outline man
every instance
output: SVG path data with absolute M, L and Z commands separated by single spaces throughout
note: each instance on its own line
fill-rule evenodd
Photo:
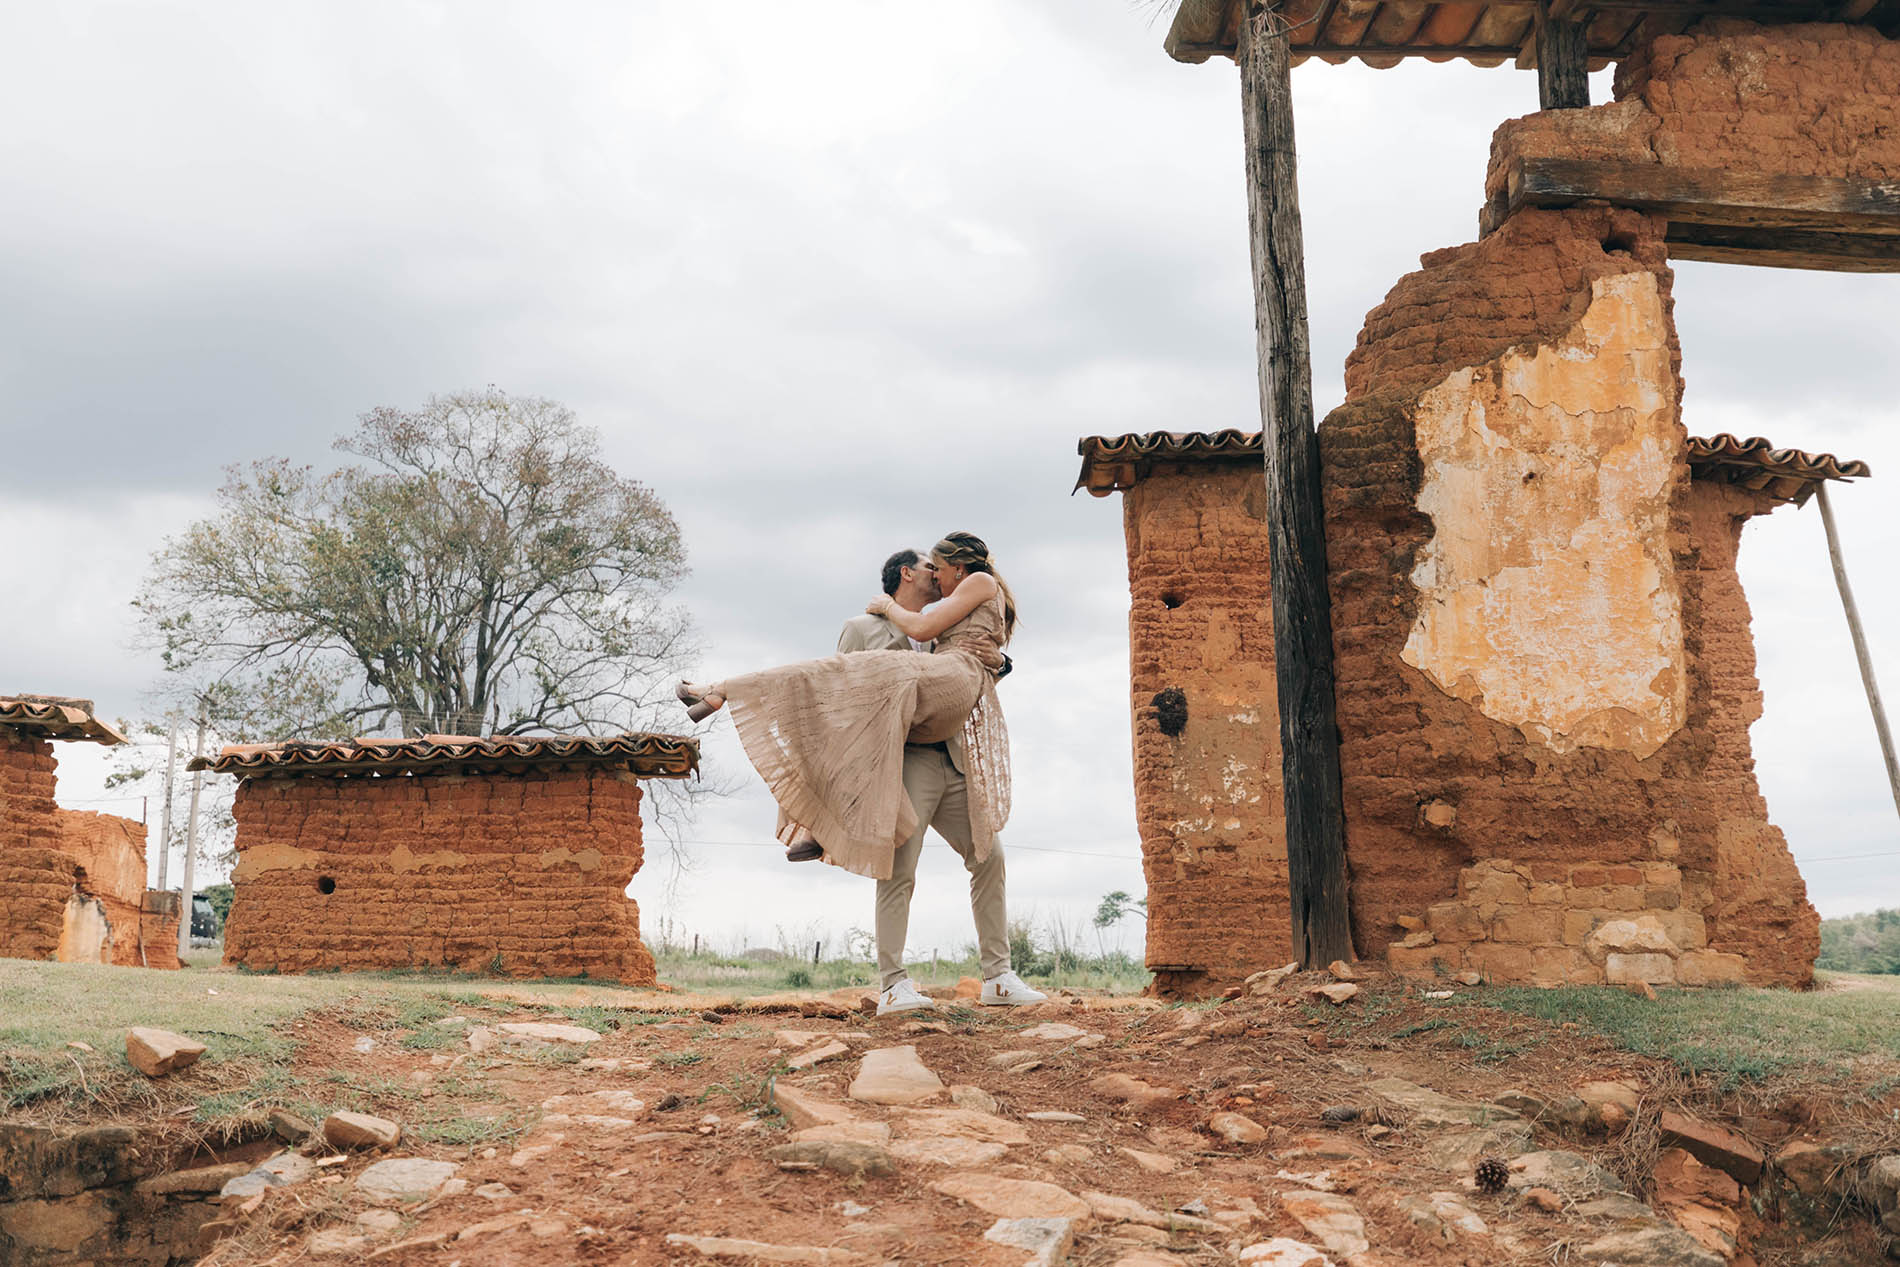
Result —
M 1000 839 L 986 860 L 975 862 L 965 777 L 963 743 L 960 735 L 947 742 L 905 745 L 902 782 L 919 819 L 915 832 L 895 853 L 890 878 L 878 881 L 875 924 L 881 987 L 877 1015 L 934 1007 L 909 978 L 902 963 L 916 869 L 926 829 L 934 829 L 957 851 L 970 875 L 970 899 L 984 981 L 979 1001 L 986 1005 L 1025 1005 L 1046 1001 L 1046 995 L 1028 986 L 1011 970 L 1007 929 L 1004 861 Z M 892 555 L 882 567 L 882 590 L 909 611 L 919 611 L 941 597 L 932 563 L 908 548 Z M 846 621 L 836 649 L 841 653 L 875 650 L 931 650 L 933 644 L 913 642 L 882 616 L 864 613 Z

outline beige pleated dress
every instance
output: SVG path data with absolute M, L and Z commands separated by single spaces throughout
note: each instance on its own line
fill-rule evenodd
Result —
M 864 651 L 801 662 L 731 678 L 718 684 L 747 755 L 782 809 L 780 839 L 789 844 L 801 825 L 823 844 L 826 861 L 863 876 L 889 878 L 894 851 L 914 833 L 918 819 L 902 784 L 904 744 L 963 740 L 976 859 L 987 858 L 1010 812 L 1008 737 L 994 685 L 1002 663 L 1003 609 L 1000 595 L 985 602 L 938 637 L 934 652 Z

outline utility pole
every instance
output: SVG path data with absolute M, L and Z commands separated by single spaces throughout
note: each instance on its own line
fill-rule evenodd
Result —
M 200 798 L 203 780 L 202 769 L 193 770 L 183 866 L 182 901 L 179 937 L 180 958 L 189 953 L 194 892 L 195 855 L 198 835 Z M 207 725 L 206 710 L 201 699 L 197 724 L 193 764 L 203 757 Z
M 167 888 L 168 864 L 171 846 L 172 812 L 176 756 L 178 735 L 175 720 L 170 726 L 165 770 L 163 782 L 163 794 L 158 866 L 156 888 L 161 891 Z

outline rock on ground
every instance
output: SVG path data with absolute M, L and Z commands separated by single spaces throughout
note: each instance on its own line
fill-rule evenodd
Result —
M 1242 1248 L 1238 1260 L 1249 1267 L 1333 1267 L 1332 1261 L 1321 1251 L 1303 1242 L 1283 1237 L 1276 1237 L 1270 1240 L 1255 1243 Z
M 896 1167 L 890 1154 L 884 1146 L 874 1143 L 831 1140 L 801 1140 L 778 1146 L 769 1151 L 768 1156 L 782 1168 L 822 1169 L 849 1176 L 888 1176 L 896 1173 Z
M 888 1105 L 911 1105 L 942 1097 L 946 1093 L 943 1082 L 921 1062 L 913 1045 L 868 1050 L 861 1061 L 859 1072 L 849 1087 L 850 1098 L 864 1102 Z
M 348 1111 L 339 1111 L 326 1118 L 322 1126 L 323 1139 L 332 1147 L 340 1150 L 382 1148 L 394 1147 L 402 1137 L 400 1124 L 375 1116 Z
M 1268 1137 L 1268 1131 L 1256 1122 L 1241 1114 L 1229 1111 L 1220 1111 L 1210 1116 L 1207 1127 L 1212 1133 L 1231 1144 L 1246 1146 L 1264 1143 Z
M 1182 1090 L 1170 1086 L 1150 1084 L 1144 1080 L 1124 1073 L 1108 1073 L 1090 1080 L 1089 1087 L 1103 1096 L 1124 1101 L 1139 1110 L 1182 1098 Z
M 1704 1248 L 1685 1232 L 1673 1226 L 1657 1225 L 1636 1230 L 1615 1232 L 1573 1249 L 1584 1261 L 1620 1267 L 1726 1267 L 1726 1259 Z
M 1334 1194 L 1301 1191 L 1280 1194 L 1281 1208 L 1332 1252 L 1348 1258 L 1367 1252 L 1370 1246 L 1363 1219 L 1349 1200 Z
M 1092 1215 L 1087 1203 L 1065 1189 L 1050 1183 L 1006 1178 L 983 1172 L 961 1172 L 947 1176 L 931 1185 L 933 1190 L 959 1200 L 1000 1218 L 1032 1218 L 1069 1219 L 1085 1223 Z
M 694 1250 L 708 1258 L 746 1262 L 809 1264 L 815 1267 L 872 1267 L 881 1260 L 877 1256 L 857 1251 L 827 1247 L 779 1245 L 733 1238 L 676 1234 L 665 1237 L 667 1245 Z
M 795 1131 L 817 1126 L 852 1121 L 854 1115 L 845 1106 L 821 1099 L 810 1092 L 775 1080 L 771 1092 L 772 1103 L 786 1119 L 789 1126 Z
M 147 1077 L 158 1078 L 195 1064 L 207 1049 L 204 1044 L 169 1031 L 150 1027 L 133 1027 L 126 1035 L 126 1055 L 132 1066 Z
M 360 1173 L 355 1184 L 356 1190 L 369 1199 L 378 1201 L 405 1202 L 423 1199 L 431 1195 L 454 1175 L 458 1168 L 455 1163 L 421 1158 L 399 1158 L 375 1163 Z
M 1053 1267 L 1066 1259 L 1073 1244 L 1074 1222 L 1065 1218 L 1001 1218 L 985 1232 L 985 1239 L 994 1243 L 1028 1251 L 1034 1256 L 1029 1261 L 1029 1267 Z
M 597 1032 L 578 1026 L 544 1022 L 516 1022 L 502 1024 L 497 1027 L 502 1034 L 539 1041 L 582 1045 L 598 1041 L 602 1036 Z

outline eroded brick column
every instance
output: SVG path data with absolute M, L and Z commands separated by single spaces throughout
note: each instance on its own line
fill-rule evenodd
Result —
M 1760 708 L 1733 552 L 1735 507 L 1691 483 L 1680 416 L 1681 384 L 1660 223 L 1632 212 L 1600 208 L 1518 214 L 1481 242 L 1428 255 L 1370 316 L 1347 366 L 1348 400 L 1321 426 L 1355 941 L 1405 971 L 1477 970 L 1498 981 L 1730 979 L 1797 985 L 1810 980 L 1817 921 L 1754 783 L 1745 730 Z
M 1289 960 L 1288 886 L 1267 549 L 1263 481 L 1257 462 L 1160 465 L 1124 493 L 1131 595 L 1130 644 L 1137 817 L 1148 889 L 1147 958 L 1159 991 L 1200 993 Z

